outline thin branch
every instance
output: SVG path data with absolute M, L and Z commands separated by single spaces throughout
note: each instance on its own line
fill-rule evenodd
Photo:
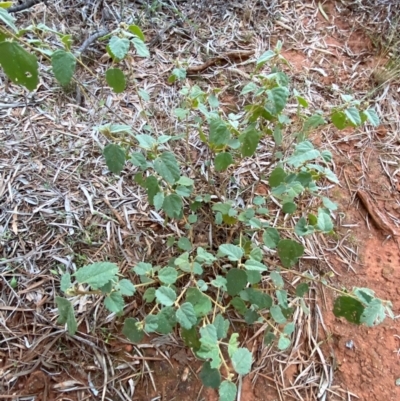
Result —
M 78 57 L 87 50 L 90 45 L 95 41 L 101 37 L 106 35 L 110 32 L 105 28 L 103 28 L 88 37 L 81 46 L 78 50 L 77 54 L 77 58 Z
M 47 3 L 47 1 L 45 0 L 29 0 L 24 3 L 19 5 L 16 5 L 8 8 L 7 10 L 9 13 L 13 13 L 25 10 L 30 8 L 39 3 L 43 2 Z

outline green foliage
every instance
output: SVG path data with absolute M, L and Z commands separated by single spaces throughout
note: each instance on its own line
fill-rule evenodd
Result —
M 296 305 L 309 314 L 305 297 L 314 278 L 301 275 L 302 281 L 293 288 L 285 282 L 285 270 L 293 269 L 305 252 L 302 237 L 315 233 L 330 234 L 334 231 L 333 212 L 338 208 L 321 190 L 328 180 L 337 185 L 338 179 L 331 169 L 332 155 L 329 151 L 316 148 L 308 138 L 310 132 L 329 122 L 339 129 L 367 124 L 379 125 L 378 114 L 349 95 L 342 95 L 342 104 L 326 114 L 308 109 L 310 103 L 291 86 L 287 75 L 280 70 L 280 63 L 287 63 L 281 54 L 282 43 L 263 53 L 256 63 L 251 81 L 243 84 L 241 95 L 246 105 L 240 112 L 226 117 L 220 110 L 218 91 L 207 93 L 198 85 L 183 86 L 187 70 L 179 67 L 173 69 L 167 82 L 181 86 L 182 103 L 172 113 L 181 124 L 186 124 L 186 134 L 172 136 L 154 134 L 149 119 L 146 131 L 138 133 L 128 125 L 110 124 L 97 128 L 109 141 L 102 152 L 110 173 L 121 174 L 128 162 L 135 170 L 134 181 L 147 194 L 148 202 L 166 222 L 180 219 L 185 234 L 168 240 L 165 246 L 176 252 L 173 259 L 160 266 L 140 261 L 132 269 L 133 280 L 120 276 L 118 265 L 108 262 L 98 262 L 80 268 L 73 274 L 67 273 L 61 277 L 60 287 L 65 296 L 55 298 L 59 314 L 58 323 L 67 325 L 69 334 L 74 335 L 78 329 L 73 305 L 69 298 L 83 296 L 103 297 L 104 305 L 109 312 L 122 315 L 126 297 L 142 298 L 145 315 L 141 320 L 130 318 L 124 320 L 122 332 L 132 343 L 140 343 L 148 333 L 180 334 L 184 342 L 203 363 L 200 377 L 204 385 L 218 389 L 220 401 L 234 401 L 238 390 L 233 380 L 236 375 L 247 375 L 252 369 L 253 353 L 240 345 L 239 334 L 229 322 L 233 310 L 246 324 L 257 326 L 268 323 L 264 338 L 265 345 L 275 344 L 281 351 L 289 348 L 295 328 L 292 318 Z M 12 16 L 0 7 L 0 64 L 6 75 L 14 82 L 34 91 L 39 82 L 37 56 L 26 50 Z M 106 72 L 105 80 L 115 93 L 124 92 L 128 83 L 124 71 L 116 66 L 133 51 L 140 57 L 149 57 L 144 34 L 137 25 L 120 24 L 105 40 L 111 66 Z M 335 301 L 334 314 L 357 324 L 376 325 L 392 314 L 390 302 L 379 300 L 370 289 L 356 288 L 351 293 L 343 292 Z M 255 155 L 264 141 L 274 141 L 275 153 L 271 158 L 272 172 L 260 178 L 269 185 L 267 194 L 249 199 L 241 196 L 246 190 L 229 171 Z M 80 54 L 74 51 L 71 37 L 39 24 L 35 29 L 56 34 L 64 49 L 38 49 L 42 55 L 49 57 L 54 75 L 62 87 L 73 81 Z M 194 128 L 207 151 L 199 160 L 191 160 L 188 135 Z M 299 131 L 291 132 L 292 121 L 285 112 L 288 102 L 298 104 Z M 199 244 L 196 236 L 199 229 L 210 233 L 213 247 Z M 135 87 L 141 101 L 146 102 L 151 98 L 145 90 Z M 230 182 L 239 188 L 237 195 L 227 188 Z M 182 149 L 181 142 L 187 151 L 185 160 L 176 149 Z M 286 223 L 288 217 L 296 223 L 293 231 Z M 274 261 L 266 264 L 265 253 Z M 221 240 L 222 233 L 231 233 Z

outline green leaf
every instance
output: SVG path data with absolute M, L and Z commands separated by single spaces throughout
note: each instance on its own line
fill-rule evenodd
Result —
M 3 21 L 5 25 L 6 25 L 11 28 L 14 32 L 18 32 L 18 30 L 14 23 L 15 19 L 11 14 L 4 9 L 2 8 L 0 8 L 0 21 Z
M 153 267 L 150 263 L 140 262 L 132 269 L 137 275 L 147 275 L 151 273 L 153 268 Z
M 153 200 L 154 207 L 156 211 L 160 210 L 162 207 L 163 206 L 165 197 L 163 192 L 159 192 L 154 195 Z
M 230 303 L 239 313 L 243 315 L 245 314 L 247 309 L 246 306 L 245 302 L 240 298 L 238 297 L 236 297 L 232 299 Z
M 204 386 L 216 389 L 220 386 L 221 382 L 221 376 L 219 370 L 220 369 L 212 369 L 210 363 L 211 362 L 205 362 L 203 365 L 201 370 L 199 376 Z
M 137 36 L 140 40 L 145 41 L 145 37 L 142 31 L 139 26 L 135 25 L 131 24 L 133 25 L 129 25 L 128 30 L 133 34 Z
M 200 291 L 196 288 L 188 288 L 186 295 L 186 301 L 191 303 L 193 305 L 196 317 L 204 317 L 212 310 L 212 306 L 210 298 L 205 295 Z
M 116 276 L 119 270 L 117 265 L 113 263 L 107 262 L 97 262 L 90 265 L 85 266 L 76 271 L 74 275 L 78 283 L 85 283 L 90 285 L 94 290 L 105 285 L 110 281 L 116 281 Z
M 288 322 L 290 323 L 286 324 L 283 330 L 283 333 L 289 336 L 293 333 L 295 329 L 295 325 L 294 322 Z
M 72 284 L 71 283 L 71 277 L 70 273 L 66 273 L 62 275 L 60 283 L 60 287 L 61 291 L 65 292 L 70 288 Z
M 111 312 L 118 313 L 123 311 L 124 305 L 124 301 L 121 293 L 119 292 L 113 292 L 107 296 L 104 301 L 104 304 L 107 309 Z
M 237 389 L 236 385 L 232 382 L 227 380 L 224 380 L 219 387 L 219 401 L 235 401 L 236 399 Z
M 341 111 L 335 111 L 337 112 L 333 112 L 331 116 L 332 123 L 333 123 L 335 127 L 341 130 L 345 129 L 348 125 L 347 122 L 347 118 L 345 113 Z
M 226 123 L 222 120 L 217 118 L 214 118 L 209 120 L 209 140 L 210 144 L 217 146 L 222 145 L 226 145 L 231 135 Z
M 184 251 L 191 251 L 192 247 L 192 245 L 189 239 L 185 237 L 180 237 L 177 244 L 180 249 Z
M 126 319 L 125 319 L 122 331 L 122 334 L 126 336 L 132 343 L 138 343 L 142 340 L 144 336 L 144 332 L 142 328 L 141 329 L 140 324 L 136 319 L 132 318 L 128 318 Z
M 363 112 L 366 117 L 371 124 L 376 127 L 380 125 L 380 120 L 378 115 L 376 111 L 375 110 L 370 108 L 371 109 L 368 109 Z
M 181 330 L 181 336 L 186 346 L 193 349 L 195 352 L 199 350 L 201 345 L 198 333 L 197 332 L 196 327 L 192 327 L 189 331 L 183 328 Z
M 266 266 L 262 263 L 252 259 L 250 259 L 245 262 L 245 268 L 246 270 L 262 272 L 262 271 L 266 271 L 268 270 L 267 266 Z
M 258 68 L 262 67 L 264 64 L 272 59 L 276 56 L 276 54 L 273 50 L 269 49 L 261 55 L 258 59 L 256 63 Z
M 385 312 L 385 308 L 380 299 L 375 298 L 368 304 L 361 316 L 360 321 L 361 323 L 365 323 L 367 326 L 372 327 L 383 322 L 386 316 Z
M 246 286 L 247 282 L 247 276 L 245 271 L 243 270 L 237 269 L 235 268 L 231 268 L 228 272 L 226 276 L 227 282 L 227 291 L 230 296 L 234 296 L 240 293 L 241 290 Z
M 333 228 L 333 224 L 332 220 L 330 216 L 326 211 L 325 209 L 319 208 L 318 211 L 317 224 L 317 228 L 322 231 L 326 233 L 332 232 Z
M 143 295 L 143 300 L 147 303 L 152 303 L 154 301 L 155 297 L 155 288 L 147 288 L 144 294 Z
M 306 132 L 311 130 L 312 129 L 316 128 L 321 125 L 325 124 L 325 121 L 323 117 L 319 114 L 314 114 L 305 121 L 303 127 L 303 131 L 305 131 Z
M 223 318 L 224 317 L 220 314 L 218 314 L 215 318 L 213 324 L 216 328 L 217 332 L 217 336 L 219 340 L 223 339 L 227 336 L 227 332 L 229 328 L 229 321 Z
M 245 375 L 249 373 L 250 373 L 251 369 L 252 361 L 252 354 L 248 349 L 244 348 L 239 348 L 233 355 L 231 359 L 233 367 L 236 372 L 241 375 Z
M 210 324 L 200 328 L 200 339 L 201 345 L 200 349 L 197 353 L 198 356 L 205 359 L 210 358 L 212 363 L 210 364 L 211 368 L 219 368 L 221 363 L 221 358 L 220 360 L 218 341 L 216 329 L 214 325 Z
M 293 214 L 296 210 L 297 209 L 297 205 L 295 203 L 291 202 L 287 202 L 283 204 L 282 209 L 283 213 L 289 214 Z
M 243 291 L 245 291 L 249 301 L 252 305 L 256 305 L 259 309 L 267 309 L 271 307 L 272 305 L 272 299 L 268 294 L 264 293 L 260 290 L 252 288 L 247 288 Z
M 351 123 L 352 125 L 357 126 L 361 125 L 361 123 L 362 123 L 360 114 L 357 108 L 353 107 L 347 108 L 344 112 L 347 118 Z
M 281 274 L 275 271 L 273 271 L 270 273 L 270 277 L 274 284 L 276 288 L 280 289 L 284 287 L 284 282 L 282 277 Z
M 260 135 L 258 131 L 252 126 L 251 126 L 241 135 L 240 139 L 242 143 L 241 152 L 243 157 L 252 157 L 255 152 L 257 148 L 260 139 Z
M 286 105 L 289 94 L 288 88 L 284 87 L 276 87 L 269 90 L 267 90 L 267 93 L 269 101 L 268 106 L 270 105 L 273 107 L 268 107 L 269 111 L 275 116 L 281 112 L 284 108 Z
M 278 346 L 279 350 L 285 350 L 290 346 L 291 342 L 289 338 L 286 335 L 282 334 L 281 334 L 278 341 Z
M 281 307 L 278 305 L 273 305 L 270 309 L 270 313 L 272 317 L 275 321 L 276 323 L 281 324 L 285 323 L 287 320 L 285 316 L 283 315 Z
M 280 126 L 278 125 L 274 128 L 273 132 L 273 136 L 275 143 L 277 146 L 281 146 L 283 139 L 282 130 Z
M 77 328 L 77 324 L 76 319 L 74 314 L 74 310 L 71 302 L 64 298 L 60 297 L 56 297 L 55 301 L 57 305 L 59 316 L 57 322 L 60 324 L 67 324 L 68 333 L 72 336 L 76 334 Z
M 247 270 L 246 272 L 247 276 L 247 280 L 251 285 L 257 284 L 261 281 L 262 277 L 260 272 L 255 270 Z
M 275 334 L 269 331 L 267 331 L 264 336 L 264 344 L 267 346 L 272 344 L 272 343 L 276 338 Z
M 280 240 L 280 236 L 278 231 L 274 228 L 267 228 L 263 233 L 262 237 L 263 239 L 264 244 L 270 249 L 275 249 L 277 246 Z
M 33 91 L 37 86 L 39 82 L 38 71 L 38 65 L 36 56 L 25 51 L 18 43 L 6 41 L 0 43 L 0 64 L 9 79 L 16 84 L 25 86 L 28 90 Z
M 367 305 L 375 298 L 374 293 L 374 291 L 368 288 L 357 288 L 357 287 L 353 289 L 353 291 L 354 295 L 363 303 L 364 303 Z
M 324 197 L 322 197 L 323 205 L 328 209 L 332 211 L 338 210 L 337 209 L 337 204 L 333 202 L 328 198 Z
M 124 149 L 118 145 L 114 144 L 109 144 L 103 149 L 103 154 L 105 158 L 107 166 L 110 171 L 115 174 L 120 174 L 124 167 L 125 162 L 126 158 Z
M 232 333 L 228 344 L 228 354 L 231 359 L 233 355 L 236 351 L 237 351 L 239 346 L 239 342 L 238 340 L 239 334 L 237 333 Z
M 69 84 L 75 71 L 76 65 L 76 60 L 72 53 L 64 51 L 60 49 L 54 52 L 51 57 L 52 68 L 55 76 L 58 82 L 63 86 L 65 86 Z
M 155 293 L 158 304 L 159 303 L 165 306 L 172 306 L 174 303 L 176 299 L 176 295 L 175 291 L 171 288 L 163 286 L 162 286 L 156 290 Z
M 308 225 L 307 220 L 303 217 L 301 217 L 296 224 L 294 230 L 296 234 L 300 236 L 304 236 L 310 234 L 312 234 L 315 230 L 313 226 L 312 225 Z
M 161 310 L 161 312 L 157 315 L 158 321 L 158 327 L 157 331 L 162 334 L 168 334 L 172 332 L 176 324 L 176 320 L 175 309 L 172 307 L 166 307 Z
M 179 180 L 180 176 L 180 169 L 174 154 L 170 152 L 163 152 L 159 157 L 154 160 L 154 167 L 155 171 L 169 183 L 173 184 Z
M 277 246 L 278 255 L 284 267 L 290 267 L 297 263 L 298 259 L 303 255 L 304 249 L 303 245 L 295 241 L 287 239 L 282 239 L 284 240 L 280 240 Z
M 135 138 L 138 142 L 140 147 L 147 150 L 152 150 L 155 145 L 157 145 L 157 141 L 151 136 L 146 134 L 138 134 L 140 135 L 135 135 Z
M 287 176 L 287 175 L 284 170 L 280 167 L 276 167 L 271 173 L 269 177 L 269 184 L 272 188 L 277 187 L 284 182 L 284 181 Z
M 313 147 L 312 143 L 308 141 L 305 141 L 300 143 L 296 146 L 295 150 L 292 156 L 288 158 L 287 163 L 295 167 L 299 167 L 308 161 L 316 159 L 321 156 L 319 151 Z
M 124 296 L 133 296 L 136 290 L 136 288 L 132 282 L 129 280 L 127 279 L 123 279 L 118 282 L 118 286 L 120 293 Z
M 178 277 L 178 274 L 175 268 L 171 267 L 163 267 L 158 273 L 158 277 L 159 279 L 163 284 L 170 285 L 175 283 Z
M 175 194 L 171 194 L 164 198 L 163 209 L 169 218 L 176 218 L 178 219 L 181 218 L 183 206 L 183 203 L 181 197 Z
M 107 70 L 105 75 L 108 85 L 112 88 L 115 93 L 121 93 L 125 90 L 126 86 L 126 79 L 124 73 L 118 68 L 111 68 Z
M 145 58 L 150 56 L 150 53 L 144 41 L 137 37 L 138 38 L 132 38 L 131 40 L 135 48 L 138 55 L 138 56 L 142 57 L 146 57 Z
M 196 261 L 209 265 L 216 261 L 217 259 L 214 255 L 204 250 L 204 248 L 200 247 L 198 247 L 197 250 L 197 254 Z
M 222 255 L 227 256 L 230 261 L 240 261 L 243 256 L 244 253 L 242 248 L 231 244 L 223 244 L 219 246 L 219 251 Z
M 131 154 L 131 158 L 130 160 L 133 165 L 142 169 L 142 170 L 146 170 L 147 166 L 147 162 L 146 159 L 142 153 L 138 152 L 134 152 Z
M 223 152 L 218 154 L 215 158 L 214 162 L 215 166 L 215 170 L 219 172 L 220 171 L 225 171 L 229 166 L 229 165 L 233 164 L 233 159 L 231 153 L 227 152 Z
M 157 178 L 154 176 L 148 176 L 145 181 L 145 187 L 147 190 L 148 200 L 150 205 L 154 206 L 154 198 L 156 194 L 160 192 L 160 187 L 159 187 Z
M 361 324 L 361 316 L 363 315 L 365 308 L 362 303 L 358 300 L 352 297 L 348 296 L 340 296 L 335 300 L 333 312 L 336 317 L 344 317 L 348 321 L 352 323 Z
M 222 288 L 225 291 L 227 291 L 226 284 L 227 286 L 227 281 L 225 277 L 218 275 L 217 275 L 215 279 L 211 281 L 211 283 L 214 287 L 218 288 Z
M 145 322 L 144 331 L 146 331 L 146 333 L 152 333 L 157 331 L 158 327 L 158 317 L 154 315 L 150 314 L 145 317 Z
M 125 38 L 121 38 L 114 36 L 110 39 L 107 49 L 108 53 L 115 59 L 119 60 L 123 60 L 126 56 L 127 55 L 129 50 L 130 44 L 129 40 Z
M 302 298 L 309 290 L 309 285 L 306 283 L 300 283 L 296 288 L 296 296 L 300 297 Z
M 190 329 L 196 324 L 197 320 L 196 314 L 192 304 L 188 302 L 185 303 L 184 302 L 176 312 L 176 318 L 178 322 L 183 328 L 188 330 Z

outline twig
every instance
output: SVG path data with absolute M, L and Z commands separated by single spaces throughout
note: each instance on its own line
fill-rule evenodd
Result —
M 255 53 L 251 50 L 249 51 L 233 51 L 220 56 L 214 57 L 208 60 L 204 63 L 200 65 L 196 66 L 192 66 L 187 69 L 187 74 L 195 74 L 201 72 L 210 67 L 220 62 L 226 63 L 231 60 L 236 59 L 242 60 L 246 59 L 250 57 Z
M 87 50 L 90 45 L 99 38 L 108 34 L 109 33 L 108 29 L 104 28 L 103 28 L 89 36 L 84 42 L 78 50 L 76 55 L 78 57 Z
M 10 7 L 7 9 L 8 13 L 13 13 L 25 10 L 30 8 L 39 3 L 44 2 L 47 6 L 47 1 L 45 0 L 29 0 L 24 3 L 19 5 L 17 5 Z

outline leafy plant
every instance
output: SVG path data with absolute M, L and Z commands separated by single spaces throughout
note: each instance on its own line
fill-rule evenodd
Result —
M 246 347 L 240 347 L 239 332 L 231 325 L 229 317 L 235 315 L 244 324 L 265 327 L 264 341 L 266 345 L 274 344 L 281 350 L 289 349 L 295 328 L 293 313 L 298 306 L 308 315 L 306 300 L 310 284 L 317 283 L 329 286 L 325 279 L 297 272 L 294 267 L 305 253 L 302 237 L 315 233 L 330 235 L 334 230 L 332 216 L 338 206 L 322 194 L 321 186 L 327 181 L 336 185 L 339 181 L 331 168 L 332 155 L 329 151 L 316 148 L 309 138 L 309 132 L 329 122 L 340 129 L 365 123 L 380 124 L 377 114 L 348 95 L 341 96 L 344 104 L 325 116 L 322 112 L 309 113 L 307 100 L 289 85 L 289 77 L 278 67 L 286 61 L 280 53 L 282 45 L 279 41 L 276 47 L 265 52 L 257 61 L 251 81 L 244 85 L 240 94 L 247 105 L 238 113 L 226 115 L 221 111 L 217 91 L 206 93 L 197 85 L 181 87 L 182 104 L 172 112 L 187 130 L 181 135 L 154 135 L 150 129 L 138 134 L 129 125 L 109 124 L 97 128 L 110 142 L 102 150 L 110 173 L 120 175 L 127 164 L 136 169 L 134 180 L 147 194 L 149 204 L 167 221 L 182 220 L 186 234 L 177 240 L 171 237 L 165 245 L 171 247 L 171 259 L 162 266 L 143 261 L 132 268 L 133 279 L 121 278 L 117 264 L 107 262 L 92 263 L 61 277 L 61 290 L 66 297 L 56 297 L 60 324 L 66 324 L 70 335 L 74 335 L 78 327 L 74 311 L 74 300 L 81 296 L 104 296 L 104 305 L 110 312 L 122 315 L 126 297 L 141 297 L 146 313 L 144 319 L 126 318 L 121 332 L 132 342 L 139 342 L 149 333 L 180 335 L 184 342 L 203 363 L 200 377 L 204 385 L 218 389 L 221 401 L 234 401 L 237 391 L 235 376 L 249 374 L 253 361 L 251 352 Z M 82 63 L 79 52 L 71 52 L 72 39 L 43 25 L 31 26 L 18 31 L 12 17 L 0 8 L 0 19 L 6 26 L 0 26 L 0 65 L 11 80 L 33 91 L 38 83 L 38 63 L 34 51 L 50 58 L 55 78 L 63 87 L 72 81 L 77 63 Z M 378 299 L 370 289 L 356 288 L 352 292 L 336 290 L 340 294 L 334 304 L 334 314 L 351 322 L 371 326 L 382 322 L 386 315 L 393 317 L 390 302 Z M 143 34 L 137 25 L 123 25 L 101 39 L 108 41 L 106 49 L 114 65 L 104 74 L 108 85 L 117 93 L 124 91 L 128 82 L 124 72 L 115 66 L 127 56 L 132 44 L 139 56 L 148 56 Z M 233 169 L 257 154 L 261 147 L 268 147 L 271 154 L 269 162 L 275 167 L 271 172 L 259 171 L 260 179 L 267 188 L 267 196 L 248 195 L 246 201 L 237 201 L 246 190 L 234 176 Z M 40 42 L 35 48 L 23 41 L 23 34 L 28 32 L 56 34 L 63 49 L 49 50 Z M 191 160 L 189 137 L 194 130 L 207 150 L 199 160 Z M 181 85 L 187 75 L 183 68 L 175 68 L 169 78 L 170 84 Z M 209 244 L 200 244 L 195 240 L 202 226 L 213 235 Z M 293 122 L 285 110 L 289 102 L 297 104 L 297 115 Z M 285 279 L 288 270 L 301 279 L 294 289 Z M 179 145 L 187 149 L 184 160 L 174 151 Z M 136 88 L 141 100 L 148 101 L 148 93 Z M 289 216 L 296 222 L 293 230 L 286 222 Z

